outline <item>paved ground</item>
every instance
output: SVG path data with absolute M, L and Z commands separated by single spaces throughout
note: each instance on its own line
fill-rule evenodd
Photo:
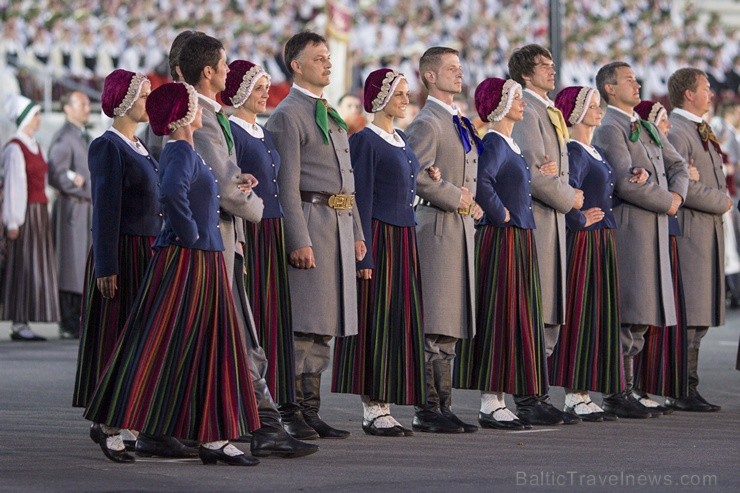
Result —
M 419 434 L 406 438 L 381 438 L 365 436 L 361 430 L 359 399 L 354 396 L 330 394 L 326 389 L 322 415 L 328 422 L 353 432 L 348 440 L 320 441 L 320 453 L 301 459 L 264 459 L 258 467 L 203 466 L 197 460 L 177 461 L 142 459 L 130 466 L 110 463 L 88 437 L 88 423 L 81 418 L 81 410 L 70 407 L 77 350 L 77 342 L 52 339 L 47 343 L 23 344 L 9 341 L 7 323 L 0 324 L 0 491 L 249 491 L 464 491 L 559 490 L 588 489 L 598 491 L 642 487 L 651 491 L 740 491 L 740 373 L 734 369 L 740 323 L 740 313 L 730 313 L 727 326 L 711 331 L 704 342 L 701 365 L 703 395 L 724 407 L 718 414 L 677 413 L 657 419 L 539 428 L 526 432 L 505 432 L 486 430 L 470 435 L 443 436 Z M 465 420 L 475 421 L 479 395 L 472 391 L 455 391 L 455 410 Z M 410 425 L 411 408 L 395 408 L 395 416 Z M 56 335 L 56 325 L 39 326 L 39 332 L 52 337 Z M 557 388 L 552 393 L 555 404 L 562 405 L 563 393 Z

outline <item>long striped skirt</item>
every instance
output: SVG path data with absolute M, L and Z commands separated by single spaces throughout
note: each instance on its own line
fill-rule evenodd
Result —
M 86 407 L 111 356 L 122 332 L 143 280 L 152 254 L 152 246 L 155 236 L 126 236 L 119 237 L 118 252 L 118 271 L 116 296 L 111 299 L 103 298 L 97 284 L 94 264 L 93 250 L 91 247 L 87 260 L 84 284 L 84 293 L 81 322 L 81 333 L 73 398 L 73 407 Z
M 60 320 L 57 268 L 47 204 L 28 203 L 24 223 L 19 229 L 19 235 L 16 240 L 8 241 L 6 264 L 3 282 L 3 290 L 4 298 L 2 319 L 17 322 L 55 322 Z
M 204 442 L 236 438 L 260 427 L 243 333 L 239 326 L 222 252 L 190 249 L 177 246 L 169 246 L 155 252 L 119 341 L 84 414 L 86 419 L 115 427 L 133 429 L 156 436 L 168 436 Z
M 566 321 L 560 332 L 559 341 L 548 361 L 550 384 L 580 391 L 588 390 L 611 394 L 624 390 L 624 377 L 619 336 L 620 332 L 617 256 L 613 229 L 592 230 L 568 232 L 568 256 Z
M 245 288 L 252 308 L 259 341 L 268 361 L 266 380 L 273 399 L 279 403 L 295 402 L 295 368 L 290 299 L 283 224 L 282 218 L 269 218 L 257 223 L 245 222 L 246 239 L 245 254 Z
M 372 224 L 373 246 L 372 250 L 375 266 L 371 280 L 358 280 L 358 335 L 336 338 L 332 384 L 332 392 L 366 395 L 375 400 L 405 405 L 421 404 L 425 401 L 424 362 L 424 341 L 420 269 L 417 253 L 415 228 L 395 226 L 373 219 Z
M 682 278 L 680 273 L 677 240 L 675 236 L 670 236 L 670 255 L 674 295 L 676 302 L 676 308 L 677 326 L 665 327 L 659 327 L 651 326 L 645 335 L 645 344 L 642 351 L 635 357 L 635 388 L 652 394 L 677 398 L 685 397 L 688 393 L 686 316 Z
M 544 342 L 540 282 L 533 231 L 512 227 L 482 226 L 476 233 L 475 253 L 476 271 L 476 336 L 472 339 L 459 340 L 453 375 L 453 386 L 457 388 L 501 392 L 520 395 L 541 395 L 548 392 Z

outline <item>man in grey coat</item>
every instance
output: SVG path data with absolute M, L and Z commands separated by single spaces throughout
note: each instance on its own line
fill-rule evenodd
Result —
M 565 321 L 566 271 L 566 237 L 565 214 L 574 208 L 580 209 L 583 204 L 583 192 L 569 185 L 569 167 L 567 146 L 568 132 L 562 115 L 548 96 L 548 92 L 555 89 L 555 72 L 552 57 L 548 49 L 533 43 L 516 50 L 508 62 L 510 77 L 520 83 L 524 89 L 523 97 L 526 102 L 523 120 L 513 127 L 512 137 L 517 142 L 530 169 L 533 201 L 533 211 L 536 227 L 534 234 L 537 249 L 542 299 L 545 347 L 547 356 L 551 355 L 558 340 L 560 327 Z M 581 420 L 574 415 L 560 411 L 549 403 L 549 397 L 546 393 L 540 396 L 515 396 L 518 417 L 525 423 L 539 425 L 574 424 Z M 558 175 L 549 177 L 538 171 L 541 167 L 553 163 L 557 166 Z
M 76 91 L 63 95 L 61 102 L 66 118 L 64 125 L 53 137 L 49 151 L 49 184 L 59 192 L 53 207 L 52 219 L 57 257 L 61 319 L 60 324 L 60 338 L 79 338 L 80 328 L 81 307 L 86 261 L 91 243 L 91 231 L 92 209 L 88 160 L 89 137 L 85 128 L 90 115 L 90 101 L 84 93 Z
M 244 284 L 244 262 L 242 246 L 244 241 L 243 219 L 254 222 L 262 220 L 263 201 L 250 189 L 258 184 L 252 175 L 242 173 L 233 158 L 233 146 L 228 119 L 215 99 L 217 94 L 224 89 L 228 69 L 225 52 L 221 41 L 204 34 L 196 34 L 187 39 L 182 48 L 179 64 L 184 80 L 194 86 L 199 96 L 203 126 L 194 133 L 194 147 L 213 173 L 219 186 L 220 219 L 218 224 L 224 244 L 224 258 L 236 305 L 236 312 L 246 336 L 247 349 L 262 428 L 252 431 L 251 449 L 252 455 L 261 456 L 275 455 L 285 457 L 297 457 L 317 452 L 319 447 L 296 440 L 284 431 L 277 408 L 271 396 L 265 379 L 267 360 L 259 342 Z
M 621 325 L 620 338 L 624 361 L 625 392 L 604 396 L 604 411 L 626 418 L 648 418 L 652 413 L 636 399 L 632 392 L 634 356 L 640 352 L 644 344 L 644 334 L 649 326 L 671 326 L 677 324 L 670 267 L 668 228 L 668 215 L 675 215 L 686 196 L 688 184 L 688 171 L 686 163 L 664 136 L 650 123 L 639 119 L 633 109 L 640 101 L 639 84 L 631 67 L 623 62 L 612 62 L 599 69 L 596 77 L 597 87 L 603 100 L 608 104 L 601 126 L 595 130 L 593 143 L 600 147 L 615 173 L 615 190 L 620 201 L 613 208 L 618 227 L 615 233 L 618 255 L 620 314 Z M 634 167 L 643 167 L 651 176 L 648 181 L 639 185 L 630 180 Z
M 294 337 L 296 382 L 296 403 L 280 405 L 285 428 L 296 438 L 347 438 L 349 432 L 331 427 L 319 417 L 321 376 L 330 365 L 330 338 L 357 335 L 356 262 L 364 257 L 366 250 L 358 212 L 354 200 L 355 184 L 350 158 L 346 124 L 323 97 L 323 89 L 329 85 L 332 65 L 326 39 L 314 33 L 304 32 L 292 37 L 285 45 L 285 63 L 295 80 L 288 96 L 280 103 L 267 122 L 266 127 L 271 133 L 282 162 L 278 179 L 280 199 L 284 213 L 285 240 L 289 263 L 289 275 Z
M 476 190 L 478 150 L 474 129 L 453 104 L 453 97 L 462 91 L 463 73 L 457 50 L 433 46 L 420 59 L 420 75 L 429 95 L 425 105 L 407 129 L 408 141 L 419 160 L 422 170 L 435 166 L 441 171 L 441 180 L 435 181 L 425 172 L 418 172 L 417 191 L 421 201 L 417 208 L 417 245 L 421 270 L 425 341 L 425 375 L 426 403 L 416 408 L 412 426 L 417 431 L 443 433 L 474 432 L 477 426 L 462 422 L 451 410 L 451 365 L 456 353 L 455 349 L 458 339 L 474 337 L 475 329 L 474 221 L 482 216 L 482 210 L 472 201 Z
M 668 138 L 680 155 L 689 163 L 696 167 L 700 176 L 699 181 L 690 181 L 685 201 L 678 213 L 678 218 L 683 234 L 677 238 L 681 273 L 684 280 L 684 298 L 687 320 L 689 394 L 686 398 L 675 399 L 667 398 L 667 406 L 680 410 L 705 412 L 720 411 L 720 406 L 707 402 L 698 391 L 698 364 L 700 344 L 709 327 L 724 324 L 725 305 L 724 258 L 724 238 L 722 215 L 732 207 L 732 201 L 727 193 L 720 146 L 709 125 L 701 117 L 710 110 L 713 96 L 707 76 L 703 71 L 693 68 L 682 68 L 670 76 L 668 83 L 669 95 L 673 109 L 669 119 L 672 125 Z

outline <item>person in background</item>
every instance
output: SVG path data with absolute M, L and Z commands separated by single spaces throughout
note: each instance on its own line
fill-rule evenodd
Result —
M 86 262 L 91 243 L 91 231 L 92 212 L 90 178 L 88 163 L 89 134 L 85 128 L 90 115 L 90 100 L 83 92 L 75 91 L 62 97 L 61 101 L 66 119 L 64 124 L 53 137 L 49 150 L 49 184 L 59 192 L 53 207 L 52 218 L 57 259 L 59 290 L 59 301 L 61 313 L 60 330 L 60 338 L 79 338 L 83 287 Z
M 29 327 L 28 322 L 57 322 L 60 318 L 58 291 L 57 269 L 47 206 L 48 200 L 45 192 L 48 168 L 42 149 L 34 137 L 39 130 L 41 119 L 40 106 L 24 96 L 12 95 L 6 101 L 6 113 L 15 123 L 17 131 L 3 149 L 4 195 L 2 217 L 8 244 L 3 284 L 3 304 L 2 319 L 12 321 L 10 337 L 15 341 L 45 341 L 44 337 L 37 334 Z

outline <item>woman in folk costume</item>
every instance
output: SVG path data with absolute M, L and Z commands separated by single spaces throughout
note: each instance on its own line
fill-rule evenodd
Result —
M 148 435 L 168 436 L 202 442 L 198 452 L 204 465 L 220 462 L 242 466 L 257 465 L 258 460 L 241 452 L 228 441 L 260 427 L 243 334 L 238 323 L 222 253 L 224 248 L 218 228 L 218 186 L 209 168 L 193 148 L 193 132 L 203 124 L 196 91 L 185 83 L 168 83 L 153 91 L 146 100 L 146 108 L 153 131 L 158 135 L 170 135 L 159 162 L 160 198 L 165 216 L 164 225 L 153 246 L 155 250 L 123 333 L 85 413 L 85 418 L 101 425 L 99 436 L 104 453 L 111 458 L 125 454 L 123 447 L 115 438 L 121 428 L 135 429 Z
M 143 74 L 117 69 L 106 77 L 101 102 L 103 112 L 114 121 L 112 126 L 90 144 L 88 163 L 90 167 L 93 205 L 93 241 L 86 267 L 81 325 L 82 329 L 73 398 L 73 407 L 86 407 L 115 348 L 137 294 L 152 255 L 152 245 L 162 226 L 162 213 L 158 198 L 158 163 L 134 134 L 138 123 L 149 121 L 144 105 L 150 92 L 150 82 Z M 186 449 L 176 441 L 168 438 L 139 436 L 139 441 L 153 441 L 165 445 L 167 455 L 181 457 L 193 456 L 194 449 Z M 98 423 L 91 426 L 91 438 L 98 442 Z M 140 445 L 136 451 L 141 455 L 146 453 Z
M 45 191 L 47 180 L 48 166 L 40 146 L 34 137 L 39 129 L 41 120 L 40 106 L 22 95 L 10 95 L 6 102 L 6 113 L 14 122 L 18 130 L 4 148 L 2 156 L 4 172 L 4 196 L 2 216 L 6 232 L 7 250 L 5 270 L 3 280 L 3 306 L 2 319 L 12 321 L 11 339 L 15 341 L 42 341 L 47 340 L 32 331 L 28 322 L 57 322 L 60 318 L 58 295 L 57 272 Z
M 252 174 L 259 182 L 259 187 L 255 190 L 264 203 L 263 219 L 258 223 L 245 222 L 245 286 L 253 312 L 259 341 L 268 359 L 266 380 L 271 394 L 277 404 L 295 402 L 294 350 L 282 207 L 279 200 L 277 179 L 281 163 L 280 157 L 269 132 L 256 121 L 257 115 L 265 112 L 271 78 L 263 68 L 245 60 L 235 60 L 229 66 L 225 89 L 221 94 L 222 101 L 235 109 L 230 119 L 236 162 L 243 172 Z
M 389 404 L 418 405 L 424 402 L 424 379 L 423 322 L 420 271 L 416 245 L 416 223 L 413 205 L 420 165 L 403 132 L 394 128 L 395 118 L 404 118 L 409 101 L 408 84 L 404 75 L 389 68 L 381 68 L 369 74 L 364 85 L 364 109 L 375 116 L 366 128 L 351 136 L 349 142 L 356 187 L 356 199 L 368 249 L 366 257 L 357 263 L 358 311 L 358 335 L 336 339 L 333 373 L 332 392 L 360 394 L 363 406 L 363 429 L 367 435 L 384 436 L 408 436 L 414 434 L 391 416 Z M 433 179 L 439 179 L 436 168 L 430 172 Z
M 510 136 L 515 124 L 523 119 L 524 104 L 521 85 L 512 80 L 489 78 L 480 83 L 475 92 L 475 103 L 478 114 L 488 125 L 488 131 L 483 139 L 484 150 L 479 161 L 476 201 L 486 214 L 477 226 L 475 243 L 477 319 L 476 337 L 460 341 L 455 366 L 453 385 L 458 388 L 481 390 L 480 425 L 487 428 L 518 430 L 529 428 L 505 407 L 504 393 L 534 395 L 542 395 L 548 391 L 543 330 L 541 295 L 536 248 L 533 233 L 535 223 L 532 210 L 531 175 L 520 149 Z M 544 174 L 555 175 L 556 165 L 539 169 Z
M 669 216 L 669 226 L 670 256 L 674 295 L 676 306 L 677 326 L 665 327 L 651 326 L 645 335 L 645 344 L 642 351 L 635 360 L 634 366 L 635 378 L 635 397 L 651 411 L 659 411 L 665 415 L 674 411 L 670 408 L 662 406 L 648 396 L 647 393 L 674 398 L 682 398 L 688 394 L 688 383 L 687 362 L 688 346 L 683 284 L 680 270 L 677 237 L 682 234 L 677 216 Z M 646 100 L 639 103 L 635 108 L 640 117 L 655 125 L 666 136 L 671 127 L 667 112 L 661 103 Z M 689 179 L 699 180 L 698 171 L 694 166 L 689 166 Z
M 599 151 L 591 145 L 593 131 L 600 123 L 603 115 L 598 90 L 589 87 L 571 86 L 560 91 L 555 99 L 555 105 L 563 114 L 572 140 L 567 144 L 570 170 L 569 184 L 584 191 L 584 204 L 582 210 L 573 210 L 566 214 L 567 236 L 567 278 L 566 317 L 559 341 L 548 363 L 551 384 L 564 387 L 566 391 L 564 411 L 577 415 L 584 421 L 595 422 L 616 419 L 591 401 L 589 390 L 610 394 L 621 392 L 624 388 L 622 361 L 619 342 L 620 319 L 618 306 L 617 255 L 614 234 L 616 223 L 612 208 L 614 197 L 614 170 Z

